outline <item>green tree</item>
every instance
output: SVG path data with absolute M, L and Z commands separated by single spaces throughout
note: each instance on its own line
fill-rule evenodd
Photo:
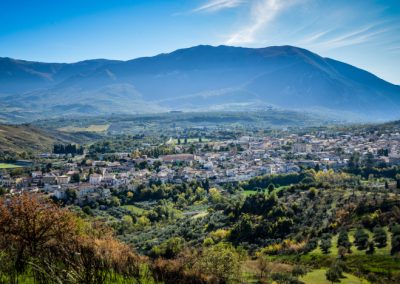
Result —
M 387 232 L 381 227 L 375 227 L 373 231 L 374 236 L 373 237 L 375 243 L 378 248 L 381 248 L 386 247 L 387 243 Z
M 363 250 L 367 249 L 368 245 L 369 237 L 368 233 L 364 230 L 360 228 L 355 232 L 354 239 L 354 243 L 358 250 Z
M 271 183 L 272 184 L 269 184 L 267 189 L 268 191 L 268 193 L 270 193 L 275 190 L 275 185 Z
M 350 251 L 351 245 L 351 241 L 350 243 L 348 233 L 345 229 L 342 229 L 339 233 L 337 244 L 337 247 L 342 247 L 346 248 L 349 253 Z
M 340 261 L 335 261 L 329 268 L 326 273 L 326 279 L 329 281 L 331 281 L 331 283 L 340 282 L 340 280 L 343 276 L 343 272 L 342 265 L 338 262 Z
M 119 207 L 121 205 L 120 200 L 118 197 L 114 196 L 112 198 L 111 196 L 110 205 L 110 206 L 115 207 Z
M 400 252 L 400 225 L 393 225 L 391 229 L 392 236 L 391 241 L 391 255 L 399 254 Z
M 71 177 L 71 182 L 74 183 L 79 183 L 80 181 L 80 177 L 79 173 L 74 173 Z
M 325 254 L 329 254 L 330 250 L 332 246 L 332 244 L 331 239 L 322 239 L 320 243 L 320 247 L 323 253 Z
M 213 276 L 218 279 L 218 283 L 229 283 L 233 281 L 238 281 L 241 277 L 241 264 L 242 256 L 238 252 L 232 245 L 224 243 L 217 243 L 219 244 L 210 247 L 204 248 L 203 252 L 197 261 L 195 267 L 200 273 Z
M 154 246 L 150 254 L 154 257 L 163 257 L 169 259 L 175 258 L 183 249 L 184 247 L 184 241 L 182 238 L 178 237 L 174 237 L 169 239 L 158 246 Z
M 400 235 L 394 235 L 396 236 L 392 236 L 391 245 L 391 255 L 394 255 L 400 253 Z
M 368 249 L 366 250 L 366 254 L 367 254 L 371 255 L 375 253 L 375 245 L 373 241 L 369 241 L 367 245 Z

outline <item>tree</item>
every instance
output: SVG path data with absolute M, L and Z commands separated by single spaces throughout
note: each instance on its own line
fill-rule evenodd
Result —
M 368 247 L 367 251 L 366 249 L 366 254 L 367 254 L 371 255 L 375 253 L 375 245 L 373 241 L 369 241 L 367 245 Z
M 110 206 L 115 207 L 119 207 L 121 205 L 120 200 L 118 197 L 114 196 L 112 198 L 111 196 L 110 205 Z
M 312 200 L 314 200 L 317 195 L 318 192 L 316 188 L 315 187 L 311 187 L 308 192 L 307 196 Z
M 210 195 L 209 197 L 211 202 L 213 203 L 217 203 L 221 201 L 222 197 L 220 192 L 215 188 L 211 188 L 209 191 L 209 195 Z
M 355 232 L 354 239 L 355 237 L 354 243 L 358 250 L 363 250 L 367 249 L 369 238 L 369 237 L 368 233 L 364 230 L 360 228 Z
M 392 236 L 391 241 L 391 255 L 394 255 L 400 253 L 400 225 L 393 225 L 391 229 Z
M 320 247 L 323 253 L 325 254 L 329 254 L 330 250 L 332 246 L 332 244 L 331 239 L 322 239 L 320 243 Z
M 182 238 L 178 237 L 174 237 L 174 238 L 169 239 L 158 246 L 154 246 L 150 254 L 154 257 L 163 257 L 169 259 L 171 259 L 177 256 L 183 249 L 184 245 L 184 241 Z
M 271 183 L 272 184 L 269 184 L 267 189 L 268 191 L 268 193 L 270 193 L 275 190 L 275 185 Z
M 241 276 L 241 263 L 242 257 L 231 244 L 220 243 L 210 247 L 205 248 L 203 252 L 197 261 L 195 265 L 195 269 L 204 274 L 213 276 L 220 281 L 215 283 L 229 283 L 232 281 L 238 281 Z
M 392 235 L 391 246 L 391 255 L 394 255 L 400 253 L 400 235 L 394 235 L 393 237 Z
M 326 273 L 326 279 L 329 281 L 331 281 L 331 283 L 340 282 L 340 280 L 343 276 L 343 270 L 341 266 L 337 260 L 336 262 L 332 263 L 332 264 L 329 268 Z
M 387 243 L 387 232 L 381 227 L 375 227 L 373 231 L 374 236 L 373 237 L 375 243 L 378 248 L 381 248 L 386 247 Z
M 79 173 L 74 173 L 71 177 L 71 182 L 74 183 L 79 183 L 80 181 L 80 177 Z
M 307 272 L 307 271 L 303 266 L 299 265 L 295 265 L 292 270 L 292 275 L 296 278 L 298 278 L 304 276 Z
M 368 152 L 366 155 L 364 162 L 365 166 L 370 169 L 371 168 L 374 166 L 374 157 L 372 153 Z
M 337 247 L 342 247 L 346 248 L 348 252 L 351 252 L 350 247 L 351 249 L 351 243 L 350 243 L 348 234 L 346 230 L 344 229 L 342 229 L 339 233 L 337 244 Z

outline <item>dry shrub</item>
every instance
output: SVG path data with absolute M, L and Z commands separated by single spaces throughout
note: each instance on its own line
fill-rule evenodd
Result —
M 117 277 L 129 278 L 131 280 L 143 278 L 142 272 L 146 262 L 132 251 L 128 246 L 115 239 L 111 229 L 101 223 L 95 222 L 90 224 L 78 218 L 71 212 L 46 199 L 42 195 L 28 194 L 0 199 L 0 255 L 0 268 L 8 268 L 3 273 L 7 275 L 12 282 L 18 275 L 31 273 L 38 283 L 103 283 Z

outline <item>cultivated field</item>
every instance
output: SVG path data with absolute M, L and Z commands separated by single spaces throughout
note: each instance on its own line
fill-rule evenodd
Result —
M 59 131 L 72 133 L 81 132 L 93 132 L 98 133 L 107 131 L 110 125 L 108 124 L 104 124 L 100 125 L 90 125 L 86 127 L 67 126 L 65 127 L 58 128 Z

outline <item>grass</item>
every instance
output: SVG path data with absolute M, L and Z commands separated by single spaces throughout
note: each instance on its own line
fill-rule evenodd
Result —
M 191 217 L 193 219 L 195 219 L 202 218 L 208 215 L 208 212 L 206 211 L 202 211 L 204 212 L 199 212 L 199 213 Z
M 138 207 L 134 205 L 122 205 L 124 206 L 120 206 L 123 208 L 127 210 L 128 210 L 134 214 L 138 215 L 142 215 L 146 210 Z
M 15 164 L 0 163 L 0 169 L 8 169 L 19 168 L 22 166 L 14 165 Z
M 375 251 L 374 255 L 390 255 L 391 235 L 387 227 L 383 228 L 386 230 L 388 238 L 386 247 L 380 248 L 379 248 L 375 246 Z M 337 256 L 338 252 L 337 243 L 338 238 L 338 234 L 337 234 L 332 237 L 332 246 L 328 255 L 333 256 Z M 351 251 L 352 251 L 351 255 L 365 255 L 366 250 L 359 250 L 353 245 L 351 247 Z M 354 244 L 354 235 L 356 230 L 354 229 L 349 231 L 349 239 L 351 243 Z M 319 246 L 313 251 L 309 253 L 312 255 L 322 255 L 323 253 L 320 248 Z M 368 230 L 364 230 L 369 234 L 370 240 L 373 240 L 373 233 Z
M 327 280 L 325 275 L 326 271 L 325 269 L 318 269 L 312 271 L 308 273 L 300 279 L 302 281 L 307 284 L 331 284 L 331 282 Z M 341 279 L 340 283 L 343 284 L 369 284 L 370 282 L 366 280 L 347 273 L 344 273 L 345 278 Z
M 252 195 L 257 193 L 257 191 L 253 190 L 246 190 L 242 192 L 242 195 L 247 197 L 248 196 Z
M 86 127 L 81 127 L 69 126 L 58 128 L 59 131 L 72 133 L 81 132 L 92 132 L 99 133 L 107 131 L 110 126 L 109 124 L 103 124 L 99 125 L 90 125 Z
M 383 275 L 391 273 L 391 274 L 400 275 L 400 270 L 399 259 L 391 256 L 390 254 L 391 240 L 391 235 L 388 234 L 387 246 L 382 248 L 375 247 L 375 253 L 372 255 L 367 255 L 365 250 L 358 250 L 353 244 L 351 249 L 352 253 L 347 255 L 345 261 L 347 268 L 351 271 L 367 271 Z M 332 246 L 329 254 L 323 254 L 319 246 L 313 251 L 308 254 L 301 257 L 302 262 L 308 263 L 315 267 L 328 267 L 332 261 L 337 258 L 338 252 L 337 243 L 338 235 L 332 236 Z M 349 240 L 353 243 L 355 230 L 349 230 Z M 372 241 L 373 233 L 367 230 L 365 231 L 370 235 L 370 239 Z M 360 281 L 355 283 L 361 283 Z M 363 283 L 368 283 L 364 281 Z
M 243 192 L 242 190 L 242 195 L 247 197 L 248 196 L 258 193 L 257 192 L 256 190 L 244 190 Z M 275 193 L 279 193 L 278 192 L 286 189 L 288 187 L 286 186 L 281 186 L 274 189 Z M 265 193 L 269 192 L 267 191 L 269 190 L 265 189 Z

